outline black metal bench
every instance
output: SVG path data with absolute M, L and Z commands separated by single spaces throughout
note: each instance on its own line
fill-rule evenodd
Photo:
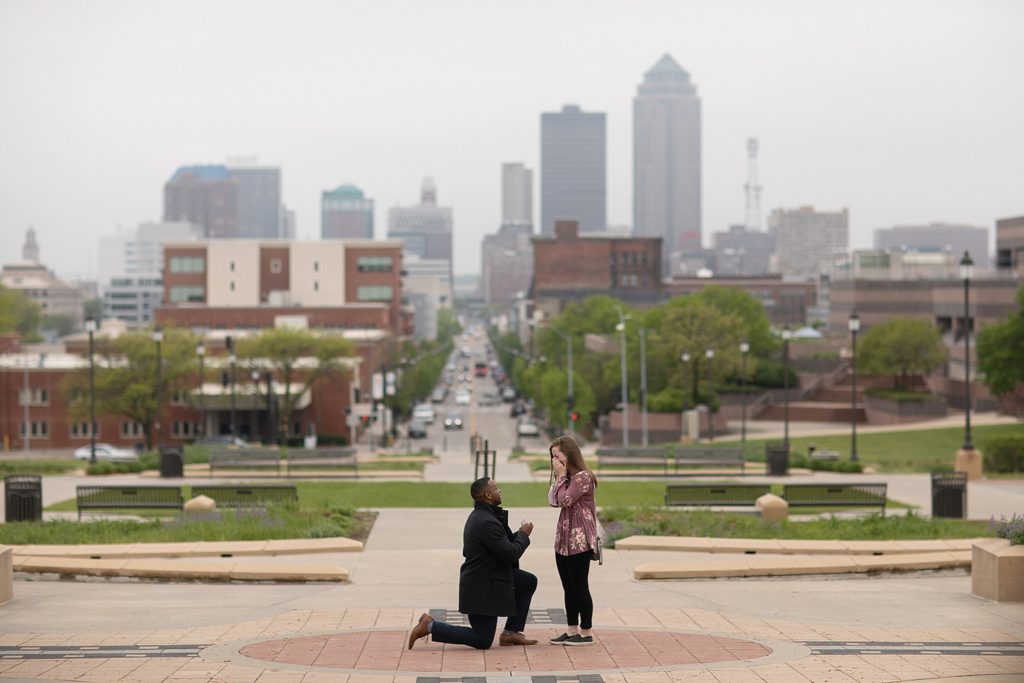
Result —
M 81 485 L 76 487 L 76 501 L 79 521 L 83 510 L 127 510 L 160 509 L 175 510 L 181 512 L 184 502 L 181 489 L 177 487 L 159 486 L 127 486 Z
M 298 503 L 297 487 L 292 485 L 198 485 L 192 487 L 191 491 L 193 496 L 203 495 L 213 499 L 219 508 L 261 507 L 270 504 L 280 504 L 293 505 Z
M 354 476 L 358 477 L 357 452 L 355 448 L 346 447 L 338 448 L 322 448 L 306 450 L 295 449 L 288 452 L 286 463 L 287 472 L 288 476 L 292 476 L 293 472 L 305 469 L 309 470 L 342 468 L 352 470 Z
M 600 473 L 606 465 L 661 465 L 663 474 L 669 474 L 669 465 L 673 450 L 662 447 L 638 447 L 634 448 L 602 448 L 597 450 L 597 468 Z M 614 475 L 614 471 L 605 471 L 605 475 Z
M 674 463 L 677 472 L 680 465 L 689 466 L 738 466 L 742 471 L 745 466 L 744 453 L 742 448 L 724 447 L 719 448 L 697 447 L 684 447 L 676 449 Z
M 770 484 L 671 484 L 667 485 L 665 495 L 665 506 L 694 507 L 751 507 L 755 506 L 757 499 L 771 491 Z
M 788 484 L 784 486 L 782 496 L 791 507 L 878 507 L 884 515 L 887 495 L 887 483 L 833 483 L 831 484 Z
M 246 470 L 273 469 L 280 476 L 280 450 L 276 449 L 233 449 L 211 450 L 209 456 L 209 476 L 213 476 L 216 469 L 242 469 Z

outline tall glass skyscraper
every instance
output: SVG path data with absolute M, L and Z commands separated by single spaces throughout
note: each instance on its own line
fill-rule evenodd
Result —
M 561 112 L 541 113 L 541 219 L 540 234 L 552 236 L 556 220 L 577 220 L 581 232 L 605 231 L 607 227 L 606 205 L 606 114 L 584 112 L 576 105 L 565 105 Z

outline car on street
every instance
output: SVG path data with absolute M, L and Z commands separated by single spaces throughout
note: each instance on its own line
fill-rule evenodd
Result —
M 449 413 L 444 420 L 444 430 L 461 430 L 463 427 L 463 419 L 461 413 Z
M 518 401 L 512 405 L 510 412 L 510 417 L 518 417 L 522 415 L 526 414 L 527 410 L 525 403 Z
M 508 403 L 516 401 L 517 396 L 517 392 L 513 387 L 509 386 L 505 386 L 501 392 L 502 400 Z
M 135 462 L 139 460 L 138 455 L 135 451 L 128 449 L 118 448 L 106 443 L 97 443 L 95 446 L 96 456 L 97 460 L 101 460 L 113 462 Z M 91 460 L 91 447 L 87 445 L 74 450 L 74 458 L 78 460 Z
M 470 405 L 470 394 L 467 390 L 463 389 L 459 389 L 455 394 L 455 401 L 456 405 Z
M 421 422 L 428 425 L 433 424 L 436 419 L 436 415 L 433 407 L 429 404 L 420 404 L 415 407 L 412 414 L 412 420 Z
M 408 434 L 409 438 L 423 438 L 427 437 L 427 426 L 422 422 L 413 419 L 408 426 Z
M 478 404 L 482 407 L 500 405 L 502 402 L 498 394 L 494 393 L 484 393 L 478 400 Z
M 432 403 L 443 403 L 447 395 L 448 391 L 446 387 L 441 386 L 436 388 L 432 393 L 431 398 Z
M 517 434 L 520 436 L 538 436 L 541 434 L 537 423 L 530 418 L 526 417 L 521 417 L 518 421 L 516 426 Z

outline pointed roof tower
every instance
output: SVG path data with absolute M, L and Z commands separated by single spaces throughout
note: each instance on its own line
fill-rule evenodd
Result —
M 36 233 L 33 227 L 29 226 L 23 246 L 22 251 L 22 260 L 39 263 L 40 259 L 40 249 L 36 239 Z
M 644 80 L 638 89 L 638 94 L 660 94 L 671 92 L 695 94 L 696 90 L 691 82 L 689 73 L 678 64 L 670 54 L 666 53 L 644 74 Z

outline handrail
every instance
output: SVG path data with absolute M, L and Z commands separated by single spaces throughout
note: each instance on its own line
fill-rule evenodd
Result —
M 806 387 L 800 390 L 797 400 L 803 400 L 824 385 L 828 388 L 834 386 L 835 381 L 841 374 L 845 374 L 849 370 L 850 366 L 849 360 L 844 359 L 837 367 L 824 375 L 820 375 L 810 384 Z

